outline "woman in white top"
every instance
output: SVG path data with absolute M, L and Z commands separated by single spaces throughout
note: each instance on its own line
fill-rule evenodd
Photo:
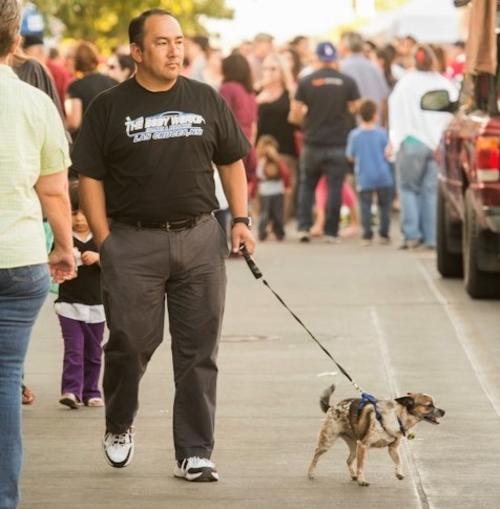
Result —
M 390 138 L 393 150 L 396 155 L 396 166 L 402 214 L 402 230 L 404 237 L 402 248 L 414 248 L 421 244 L 431 249 L 435 248 L 436 240 L 437 168 L 433 153 L 438 146 L 443 132 L 451 117 L 449 113 L 423 111 L 420 106 L 421 96 L 432 90 L 443 89 L 448 91 L 453 100 L 458 93 L 450 82 L 436 71 L 435 56 L 429 46 L 418 46 L 414 54 L 415 68 L 407 72 L 397 83 L 389 99 L 389 116 Z

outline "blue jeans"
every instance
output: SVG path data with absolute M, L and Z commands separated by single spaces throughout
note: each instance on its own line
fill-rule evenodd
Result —
M 406 241 L 422 241 L 426 246 L 435 247 L 436 241 L 437 179 L 437 165 L 434 159 L 433 152 L 425 144 L 402 144 L 396 158 L 396 166 L 399 183 L 399 193 L 402 215 L 402 231 Z
M 299 212 L 298 217 L 298 231 L 308 231 L 313 224 L 312 209 L 315 199 L 315 190 L 318 182 L 322 175 L 326 175 L 328 190 L 328 196 L 326 208 L 325 234 L 329 236 L 338 236 L 340 213 L 342 201 L 342 188 L 345 176 L 348 170 L 348 165 L 345 154 L 345 147 L 325 147 L 306 145 L 303 150 L 300 162 Z
M 49 278 L 47 264 L 34 265 L 0 270 L 0 509 L 16 509 L 19 499 L 18 483 L 22 461 L 21 420 L 21 383 L 23 366 L 33 324 L 49 290 Z
M 384 187 L 386 188 L 381 188 L 359 191 L 359 195 L 363 230 L 363 239 L 371 239 L 373 236 L 371 221 L 372 217 L 371 211 L 373 198 L 373 195 L 377 195 L 377 202 L 380 221 L 379 228 L 379 236 L 385 238 L 389 238 L 390 216 L 393 193 L 393 187 Z

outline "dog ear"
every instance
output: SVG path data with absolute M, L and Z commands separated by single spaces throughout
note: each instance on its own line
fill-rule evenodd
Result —
M 411 408 L 414 406 L 415 402 L 414 398 L 410 396 L 403 396 L 405 397 L 400 397 L 395 399 L 396 402 L 401 405 L 407 408 Z

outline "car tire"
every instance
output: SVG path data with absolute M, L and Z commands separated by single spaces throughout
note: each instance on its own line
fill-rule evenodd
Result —
M 463 262 L 464 282 L 466 290 L 471 297 L 477 299 L 500 298 L 500 274 L 482 271 L 478 267 L 478 253 L 481 248 L 483 232 L 477 220 L 476 212 L 473 205 L 470 189 L 467 189 L 465 197 L 465 219 L 463 225 Z
M 448 240 L 447 236 L 450 229 L 447 207 L 444 194 L 440 186 L 438 191 L 437 214 L 437 241 L 436 245 L 437 263 L 437 268 L 442 277 L 449 278 L 455 278 L 462 277 L 463 273 L 463 258 L 461 254 L 451 253 L 448 246 Z

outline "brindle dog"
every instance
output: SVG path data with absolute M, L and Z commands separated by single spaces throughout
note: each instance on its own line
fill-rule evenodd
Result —
M 389 454 L 396 466 L 395 471 L 397 479 L 403 479 L 399 449 L 401 441 L 408 431 L 421 421 L 425 421 L 434 424 L 439 424 L 439 419 L 445 415 L 445 411 L 436 407 L 432 396 L 420 393 L 409 393 L 405 396 L 391 400 L 378 400 L 377 408 L 382 418 L 382 423 L 377 418 L 373 404 L 366 404 L 359 412 L 360 399 L 346 399 L 334 406 L 330 406 L 330 398 L 335 389 L 334 384 L 321 395 L 320 405 L 326 415 L 321 427 L 317 446 L 307 474 L 313 480 L 313 472 L 321 455 L 325 453 L 334 443 L 338 438 L 342 438 L 348 446 L 350 453 L 347 459 L 347 464 L 352 480 L 357 481 L 360 486 L 369 486 L 364 475 L 364 471 L 368 449 L 388 447 Z

